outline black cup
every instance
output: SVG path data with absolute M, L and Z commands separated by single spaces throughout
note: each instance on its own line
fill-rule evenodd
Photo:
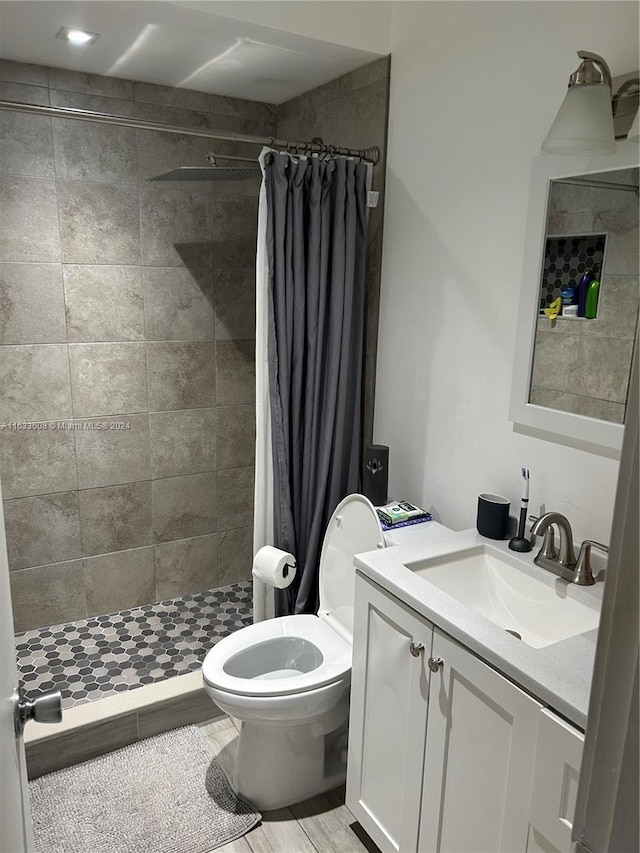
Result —
M 479 533 L 484 536 L 493 539 L 500 540 L 507 538 L 509 527 L 509 517 L 510 501 L 504 497 L 493 494 L 481 494 L 478 498 L 477 521 L 476 526 Z

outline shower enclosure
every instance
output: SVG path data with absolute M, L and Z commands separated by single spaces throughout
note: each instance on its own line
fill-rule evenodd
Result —
M 251 583 L 254 415 L 254 268 L 259 170 L 255 162 L 259 147 L 216 141 L 216 165 L 206 165 L 212 140 L 125 126 L 127 122 L 104 124 L 2 111 L 1 206 L 2 210 L 0 353 L 0 458 L 19 669 L 27 694 L 60 688 L 65 708 L 195 669 L 215 639 L 251 621 Z M 94 94 L 87 95 L 84 77 L 50 69 L 46 103 L 207 131 L 210 126 L 275 135 L 274 112 L 269 105 L 191 92 L 179 99 L 189 108 L 170 106 L 173 92 L 120 80 L 109 80 L 108 97 L 100 91 L 101 78 L 93 79 Z M 217 181 L 167 181 L 163 174 L 186 165 L 216 174 Z M 24 85 L 24 99 L 42 103 L 40 89 Z M 235 164 L 239 154 L 253 162 Z
M 254 160 L 275 135 L 308 140 L 320 134 L 354 147 L 377 145 L 382 155 L 374 170 L 374 188 L 383 192 L 389 61 L 384 58 L 279 106 L 19 63 L 2 62 L 0 70 L 8 95 L 28 106 L 20 112 L 0 108 L 0 465 L 21 682 L 29 695 L 60 688 L 68 711 L 63 727 L 26 728 L 29 774 L 38 775 L 216 712 L 201 688 L 200 659 L 217 638 L 251 621 L 255 406 L 254 374 L 256 217 L 260 179 Z M 382 205 L 369 211 L 363 440 L 372 441 L 382 217 Z M 58 108 L 92 111 L 92 122 L 62 117 Z M 304 154 L 318 145 L 289 149 Z

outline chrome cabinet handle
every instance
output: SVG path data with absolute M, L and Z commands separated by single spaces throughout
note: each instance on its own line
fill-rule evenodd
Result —
M 414 657 L 418 657 L 424 650 L 424 644 L 420 642 L 420 643 L 411 642 L 409 648 L 410 654 Z
M 428 660 L 428 666 L 431 672 L 438 672 L 442 668 L 444 664 L 444 660 L 440 657 L 435 658 L 431 656 Z

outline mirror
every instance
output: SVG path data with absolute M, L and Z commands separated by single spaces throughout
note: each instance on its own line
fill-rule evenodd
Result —
M 619 455 L 640 299 L 638 261 L 638 146 L 623 140 L 612 157 L 577 158 L 543 155 L 534 162 L 527 229 L 510 413 L 516 429 L 614 457 Z
M 539 296 L 539 308 L 532 363 L 528 402 L 535 404 L 620 424 L 624 423 L 639 300 L 638 183 L 638 167 L 550 180 Z

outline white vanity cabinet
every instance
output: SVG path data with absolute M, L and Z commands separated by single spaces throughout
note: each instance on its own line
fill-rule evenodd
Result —
M 431 652 L 433 627 L 404 605 L 361 577 L 356 575 L 354 634 L 358 639 L 354 644 L 353 656 L 347 782 L 347 804 L 358 821 L 382 851 L 417 851 L 430 674 L 425 662 Z
M 527 851 L 537 733 L 542 705 L 380 587 L 356 575 L 353 668 L 346 804 L 381 850 L 402 853 L 456 853 L 460 850 L 493 853 Z
M 527 853 L 572 853 L 571 835 L 585 735 L 547 709 L 543 709 L 540 716 L 534 776 L 530 826 Z
M 442 662 L 438 671 L 431 676 L 418 851 L 443 853 L 469 851 L 492 853 L 526 851 L 537 731 L 541 705 L 535 700 L 451 638 L 435 628 L 431 659 Z

